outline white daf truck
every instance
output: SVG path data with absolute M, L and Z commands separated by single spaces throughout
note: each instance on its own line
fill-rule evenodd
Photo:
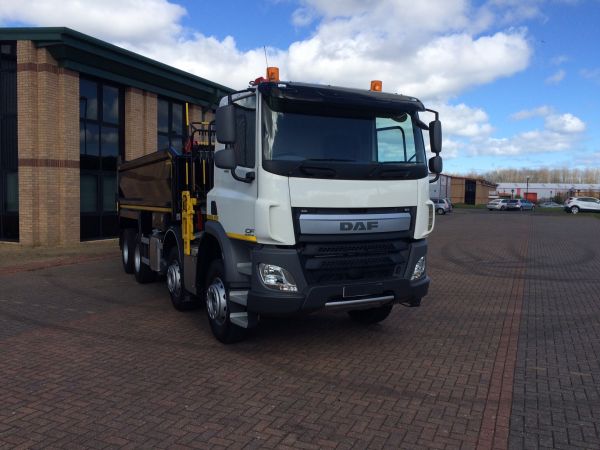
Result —
M 427 237 L 434 227 L 434 207 L 429 198 L 430 176 L 441 173 L 441 125 L 436 111 L 427 110 L 417 98 L 381 92 L 381 83 L 373 82 L 371 90 L 364 90 L 281 81 L 270 70 L 268 79 L 258 79 L 246 90 L 222 98 L 213 124 L 190 125 L 192 145 L 185 151 L 173 149 L 126 162 L 119 167 L 119 202 L 122 260 L 125 272 L 133 272 L 139 282 L 153 281 L 157 274 L 164 274 L 174 308 L 182 310 L 204 303 L 211 328 L 217 339 L 225 343 L 241 340 L 246 329 L 256 326 L 261 316 L 282 316 L 326 310 L 346 312 L 359 323 L 375 323 L 386 319 L 395 304 L 418 306 L 428 290 L 429 280 L 426 271 Z M 433 157 L 427 162 L 422 131 L 428 130 Z M 426 125 L 419 116 L 427 111 L 436 117 Z

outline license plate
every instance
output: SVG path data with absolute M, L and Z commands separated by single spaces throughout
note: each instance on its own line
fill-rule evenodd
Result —
M 343 288 L 343 297 L 355 297 L 372 295 L 381 294 L 383 291 L 383 283 L 369 283 L 353 285 L 345 286 Z

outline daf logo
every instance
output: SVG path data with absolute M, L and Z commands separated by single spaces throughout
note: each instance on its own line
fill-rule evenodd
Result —
M 351 222 L 340 222 L 340 231 L 365 231 L 372 230 L 378 228 L 378 221 L 357 221 Z

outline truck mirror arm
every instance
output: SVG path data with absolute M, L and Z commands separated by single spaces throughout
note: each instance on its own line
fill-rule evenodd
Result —
M 252 183 L 256 177 L 256 175 L 254 171 L 247 172 L 244 177 L 240 177 L 235 173 L 236 168 L 234 168 L 230 171 L 233 178 L 238 181 L 246 183 Z

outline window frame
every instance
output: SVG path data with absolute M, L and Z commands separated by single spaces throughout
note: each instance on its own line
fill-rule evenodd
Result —
M 82 196 L 80 191 L 80 241 L 86 241 L 112 238 L 116 235 L 107 229 L 110 221 L 116 221 L 118 214 L 115 197 L 115 209 L 104 209 L 104 188 L 105 178 L 114 177 L 116 185 L 117 168 L 120 161 L 125 161 L 125 129 L 125 88 L 121 85 L 91 76 L 80 75 L 80 82 L 88 81 L 96 84 L 97 114 L 95 120 L 81 115 L 82 96 L 80 94 L 80 105 L 79 124 L 81 133 L 83 123 L 85 124 L 83 128 L 87 132 L 87 125 L 98 126 L 98 155 L 94 155 L 98 160 L 98 165 L 94 168 L 84 167 L 81 157 L 85 155 L 82 151 L 80 135 L 80 190 L 81 188 L 81 179 L 86 176 L 92 176 L 96 178 L 95 211 L 84 211 L 81 207 L 81 200 Z M 103 152 L 103 129 L 116 130 L 118 148 L 116 156 L 115 168 L 105 166 L 105 156 Z M 118 123 L 104 121 L 104 92 L 105 86 L 118 89 Z M 96 218 L 96 222 L 92 231 L 97 229 L 97 233 L 89 233 L 84 227 Z M 118 186 L 115 185 L 115 193 L 118 193 Z
M 169 148 L 172 147 L 181 152 L 188 137 L 188 131 L 186 125 L 185 103 L 165 97 L 157 97 L 157 116 L 156 120 L 157 128 L 157 149 L 158 151 L 167 149 L 161 147 L 159 143 L 161 142 L 161 137 L 167 139 Z M 182 135 L 175 134 L 173 130 L 173 105 L 181 105 L 182 111 L 182 121 L 181 125 Z M 159 120 L 160 116 L 160 102 L 167 102 L 167 115 L 168 131 L 160 131 L 160 124 Z M 182 148 L 177 148 L 173 146 L 173 138 L 179 138 L 181 136 Z

